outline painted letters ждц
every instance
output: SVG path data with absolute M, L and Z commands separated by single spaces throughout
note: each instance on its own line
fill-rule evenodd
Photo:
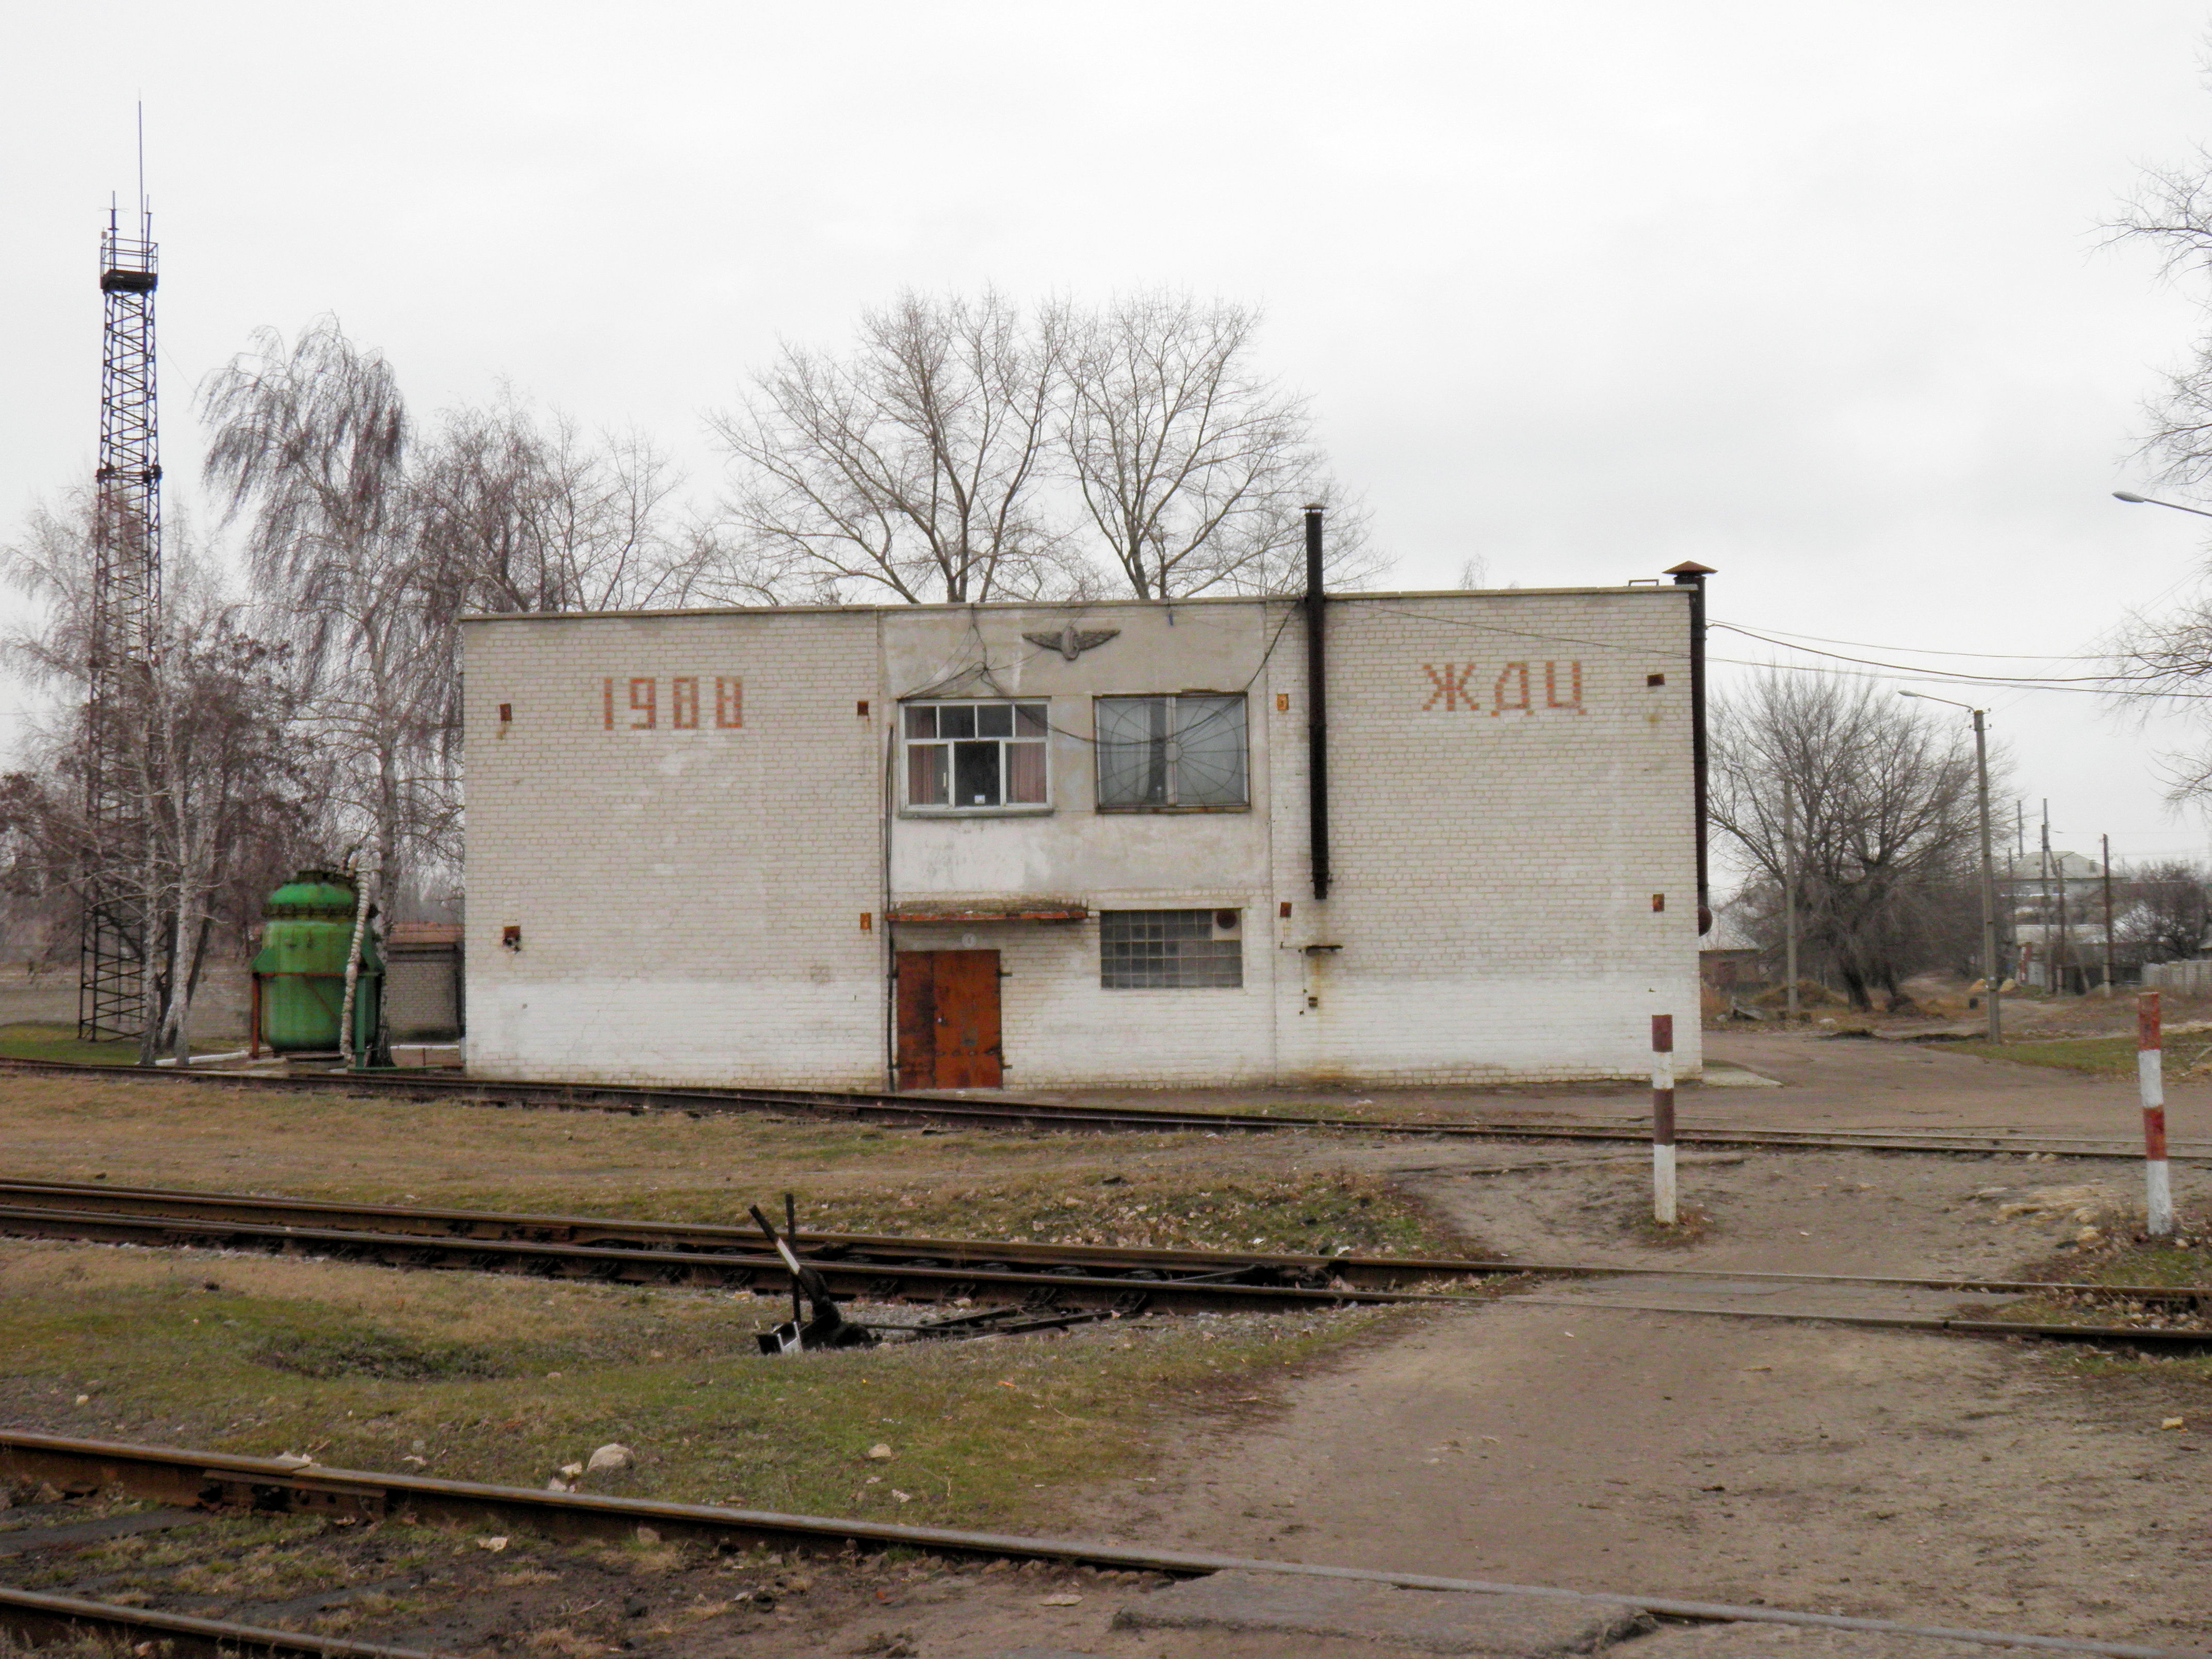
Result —
M 1441 665 L 1420 664 L 1429 688 L 1427 698 L 1420 706 L 1421 712 L 1433 710 L 1480 712 L 1483 708 L 1483 693 L 1468 681 L 1476 677 L 1480 664 L 1455 665 L 1448 662 Z M 1534 716 L 1531 664 L 1524 660 L 1506 663 L 1490 684 L 1488 713 L 1493 719 L 1512 712 Z M 1583 664 L 1578 660 L 1562 663 L 1548 659 L 1543 663 L 1544 709 L 1581 714 L 1588 713 L 1583 703 Z M 1564 700 L 1560 695 L 1563 668 L 1567 693 Z

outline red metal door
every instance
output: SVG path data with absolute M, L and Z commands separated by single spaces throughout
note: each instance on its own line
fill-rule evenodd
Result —
M 901 952 L 896 955 L 897 1086 L 903 1090 L 935 1088 L 935 1039 L 934 952 Z
M 994 951 L 901 951 L 896 957 L 897 1071 L 901 1088 L 996 1088 L 1003 1083 L 1000 988 L 1000 953 Z

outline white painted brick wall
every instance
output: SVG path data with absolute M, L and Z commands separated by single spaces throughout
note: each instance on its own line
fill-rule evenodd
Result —
M 1329 606 L 1333 894 L 1317 905 L 1309 887 L 1303 627 L 1284 602 L 729 613 L 473 623 L 469 629 L 471 1065 L 488 1073 L 874 1086 L 884 1079 L 888 1005 L 884 933 L 859 931 L 859 915 L 884 908 L 884 752 L 901 694 L 1042 696 L 1053 706 L 1054 812 L 1042 818 L 890 819 L 892 901 L 1049 896 L 1091 908 L 1238 908 L 1244 915 L 1242 989 L 1109 991 L 1099 985 L 1097 924 L 901 925 L 898 945 L 1000 951 L 1007 1084 L 1441 1083 L 1640 1075 L 1651 1012 L 1674 1012 L 1681 1072 L 1698 1066 L 1686 593 L 1670 588 L 1343 598 Z M 1098 814 L 1091 809 L 1091 699 L 1097 695 L 1249 686 L 1253 811 L 1196 815 Z M 669 676 L 742 674 L 746 727 L 734 733 L 665 730 Z M 1023 641 L 1070 619 L 1121 636 L 1070 664 Z M 657 675 L 662 730 L 630 732 L 624 682 Z M 1498 675 L 1527 663 L 1533 710 L 1498 709 Z M 1545 663 L 1563 702 L 1581 664 L 1581 709 L 1545 708 Z M 617 678 L 617 732 L 604 731 L 599 684 Z M 517 705 L 510 736 L 492 737 L 500 702 Z M 520 922 L 524 951 L 501 951 L 500 927 Z
M 882 1080 L 881 933 L 860 931 L 860 915 L 881 910 L 882 871 L 875 723 L 856 716 L 856 702 L 878 696 L 877 621 L 872 613 L 811 611 L 477 622 L 466 626 L 468 1065 L 484 1076 L 775 1081 L 833 1087 L 878 1085 Z M 699 730 L 672 726 L 672 683 L 678 675 L 702 678 Z M 714 730 L 714 677 L 742 679 L 742 728 Z M 637 731 L 627 690 L 633 676 L 655 681 L 656 726 Z M 616 680 L 615 730 L 605 729 L 603 680 Z M 507 926 L 522 928 L 520 951 L 501 947 Z M 505 738 L 498 735 L 500 703 L 515 715 Z

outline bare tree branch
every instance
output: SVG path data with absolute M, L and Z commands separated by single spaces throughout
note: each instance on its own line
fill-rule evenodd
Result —
M 741 472 L 726 514 L 737 532 L 727 583 L 740 590 L 810 599 L 878 597 L 910 603 L 1030 598 L 1053 590 L 1064 559 L 1061 540 L 1032 509 L 1046 476 L 1047 447 L 1063 381 L 1063 321 L 1049 306 L 1028 318 L 994 290 L 972 299 L 904 294 L 893 307 L 864 314 L 857 349 L 842 359 L 788 344 L 741 408 L 712 417 L 713 428 Z
M 1303 583 L 1303 506 L 1334 494 L 1311 442 L 1311 419 L 1304 400 L 1287 394 L 1252 362 L 1259 313 L 1248 307 L 1152 291 L 1123 297 L 1073 325 L 1068 409 L 1060 435 L 1084 506 L 1119 574 L 1139 599 L 1224 592 L 1275 592 Z M 1367 572 L 1363 515 L 1338 511 L 1330 526 L 1331 580 L 1346 586 Z
M 1834 970 L 1856 1007 L 1868 1008 L 1877 988 L 1899 998 L 1902 979 L 1926 968 L 1971 958 L 1978 921 L 1976 766 L 1971 739 L 1954 726 L 1883 697 L 1875 688 L 1825 677 L 1769 674 L 1715 706 L 1711 805 L 1713 823 L 1736 840 L 1754 864 L 1753 909 L 1771 910 L 1793 870 L 1803 939 L 1812 959 Z

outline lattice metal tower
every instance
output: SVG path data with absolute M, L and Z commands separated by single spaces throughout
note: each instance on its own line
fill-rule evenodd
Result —
M 145 1028 L 149 916 L 145 867 L 149 833 L 134 774 L 149 716 L 161 600 L 161 538 L 155 313 L 158 261 L 143 193 L 135 238 L 122 234 L 114 209 L 101 242 L 100 284 L 105 305 L 100 434 L 94 519 L 85 784 L 91 859 L 81 945 L 79 1036 L 88 1041 L 138 1037 Z

